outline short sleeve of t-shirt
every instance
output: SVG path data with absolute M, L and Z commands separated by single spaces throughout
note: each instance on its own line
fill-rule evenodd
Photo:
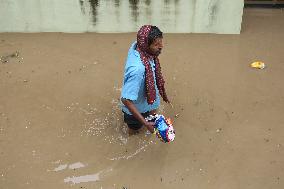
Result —
M 125 73 L 124 84 L 122 89 L 122 93 L 121 97 L 126 99 L 134 101 L 138 99 L 138 96 L 140 88 L 142 85 L 142 84 L 144 77 L 144 70 L 138 67 L 129 67 L 126 74 Z

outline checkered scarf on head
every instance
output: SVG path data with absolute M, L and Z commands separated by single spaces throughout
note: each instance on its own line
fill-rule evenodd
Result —
M 155 65 L 155 71 L 156 81 L 157 87 L 161 96 L 165 102 L 169 102 L 168 98 L 167 97 L 164 85 L 165 82 L 163 78 L 159 61 L 158 57 L 150 54 L 149 51 L 148 37 L 151 29 L 151 25 L 145 25 L 140 28 L 140 29 L 137 34 L 137 49 L 136 49 L 139 53 L 142 61 L 145 67 L 145 75 L 146 95 L 148 104 L 153 104 L 156 99 L 156 94 L 154 78 L 152 69 L 149 60 L 153 58 Z

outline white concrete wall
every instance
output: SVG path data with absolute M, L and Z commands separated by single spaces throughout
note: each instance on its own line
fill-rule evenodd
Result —
M 132 0 L 0 0 L 0 32 L 136 32 L 141 25 L 148 24 L 158 25 L 164 32 L 173 33 L 221 33 L 236 34 L 240 33 L 244 2 L 241 0 L 142 0 L 136 1 Z M 94 6 L 97 2 L 98 6 Z

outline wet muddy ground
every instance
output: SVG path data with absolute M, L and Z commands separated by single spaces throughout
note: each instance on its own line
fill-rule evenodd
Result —
M 244 13 L 241 35 L 187 34 L 165 34 L 164 39 L 165 47 L 160 58 L 166 81 L 166 86 L 174 107 L 162 104 L 159 112 L 173 119 L 176 132 L 176 139 L 173 143 L 165 144 L 144 130 L 137 135 L 129 137 L 119 108 L 119 101 L 124 63 L 129 46 L 135 38 L 135 33 L 123 34 L 98 34 L 94 33 L 76 34 L 50 33 L 22 34 L 2 33 L 0 39 L 0 188 L 11 189 L 19 188 L 26 189 L 39 188 L 43 189 L 58 188 L 124 188 L 133 189 L 146 188 L 241 189 L 252 189 L 283 188 L 284 170 L 284 127 L 284 90 L 283 86 L 284 12 L 278 9 L 247 9 Z M 257 60 L 263 61 L 267 67 L 262 70 L 250 68 L 250 63 Z

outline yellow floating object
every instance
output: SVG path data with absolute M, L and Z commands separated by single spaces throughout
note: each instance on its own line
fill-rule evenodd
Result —
M 253 68 L 264 69 L 265 68 L 265 64 L 264 63 L 260 61 L 256 61 L 256 62 L 251 63 L 251 67 Z

